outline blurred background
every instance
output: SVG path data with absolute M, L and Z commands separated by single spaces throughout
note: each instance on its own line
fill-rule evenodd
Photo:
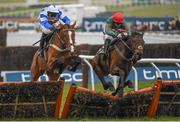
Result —
M 24 30 L 34 30 L 38 31 L 38 15 L 41 9 L 46 6 L 50 4 L 57 4 L 64 14 L 69 16 L 73 20 L 77 20 L 78 24 L 79 31 L 88 32 L 97 32 L 101 31 L 107 18 L 115 12 L 119 11 L 124 13 L 126 17 L 126 21 L 128 22 L 131 29 L 146 31 L 174 31 L 180 29 L 179 19 L 180 15 L 180 0 L 7 0 L 0 0 L 0 29 L 6 28 L 7 30 L 12 32 Z
M 105 25 L 106 19 L 110 16 L 115 12 L 119 11 L 123 13 L 128 24 L 131 30 L 136 31 L 140 31 L 145 32 L 144 37 L 145 42 L 146 42 L 144 54 L 144 58 L 180 58 L 180 20 L 179 22 L 180 14 L 180 0 L 0 0 L 0 69 L 2 80 L 5 76 L 4 71 L 22 71 L 26 70 L 29 71 L 32 59 L 35 52 L 38 48 L 39 44 L 38 44 L 33 47 L 32 44 L 38 41 L 41 37 L 41 33 L 39 30 L 38 19 L 38 15 L 41 9 L 46 6 L 50 4 L 57 4 L 64 14 L 70 17 L 72 21 L 77 21 L 76 44 L 81 54 L 86 55 L 95 55 L 97 51 L 102 45 L 104 43 L 103 38 L 103 30 Z

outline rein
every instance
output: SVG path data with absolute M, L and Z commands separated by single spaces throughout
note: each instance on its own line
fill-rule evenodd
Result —
M 54 44 L 50 43 L 49 46 L 60 52 L 64 52 L 71 51 L 71 47 L 70 47 L 63 49 Z M 58 33 L 56 32 L 55 32 L 62 45 L 65 45 L 66 47 L 65 42 L 62 38 L 61 39 Z M 75 31 L 75 29 L 65 29 L 60 31 L 64 32 L 63 33 L 66 31 Z
M 125 46 L 133 53 L 132 49 L 126 44 L 128 43 L 126 43 L 121 39 L 120 43 L 121 41 L 124 45 Z
M 127 58 L 120 50 L 117 46 L 118 45 L 115 45 L 115 49 L 121 57 L 127 61 L 132 61 L 134 57 L 134 54 L 132 50 L 127 44 L 128 43 L 125 43 L 121 38 L 120 41 L 127 49 L 133 53 L 132 57 L 131 58 Z

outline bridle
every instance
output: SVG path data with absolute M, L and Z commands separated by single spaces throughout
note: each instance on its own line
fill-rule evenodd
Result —
M 59 40 L 63 47 L 66 47 L 66 48 L 61 48 L 56 45 L 52 43 L 49 44 L 49 46 L 53 48 L 59 52 L 66 52 L 71 51 L 71 47 L 67 47 L 66 46 L 66 43 L 63 37 L 62 39 L 56 30 L 54 33 L 56 34 Z M 67 31 L 71 31 L 73 34 L 75 31 L 75 29 L 63 29 L 58 31 L 60 31 L 60 33 L 63 33 Z M 69 45 L 74 45 L 72 43 Z
M 119 41 L 128 49 L 130 54 L 132 54 L 132 56 L 130 58 L 124 55 L 120 50 L 117 45 L 115 45 L 115 49 L 120 56 L 125 60 L 129 62 L 130 61 L 131 61 L 135 58 L 137 54 L 135 54 L 135 53 L 132 49 L 126 42 L 121 39 L 117 40 Z M 138 45 L 138 47 L 139 47 L 139 46 Z M 141 47 L 142 47 L 142 46 L 141 45 Z

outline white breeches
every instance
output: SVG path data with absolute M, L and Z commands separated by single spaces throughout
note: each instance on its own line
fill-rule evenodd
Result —
M 108 39 L 112 41 L 114 38 L 112 36 L 105 34 L 104 33 L 103 40 L 106 41 L 104 40 Z

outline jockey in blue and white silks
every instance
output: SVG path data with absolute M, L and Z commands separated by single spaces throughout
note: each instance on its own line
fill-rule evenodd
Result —
M 58 6 L 53 5 L 49 5 L 49 6 L 42 9 L 39 15 L 39 18 L 40 28 L 42 31 L 43 32 L 46 34 L 52 33 L 52 30 L 56 28 L 54 27 L 56 26 L 52 25 L 58 21 L 63 21 L 65 24 L 70 25 L 70 19 L 66 16 L 63 15 L 62 11 L 61 11 L 56 7 Z
M 40 29 L 42 32 L 42 34 L 40 44 L 40 53 L 42 58 L 43 56 L 43 50 L 44 42 L 50 41 L 48 40 L 51 38 L 52 34 L 53 33 L 55 29 L 57 29 L 58 26 L 60 22 L 62 22 L 67 25 L 70 25 L 71 20 L 70 19 L 70 18 L 64 15 L 63 15 L 62 11 L 58 9 L 56 5 L 50 5 L 42 9 L 39 15 L 39 21 Z

